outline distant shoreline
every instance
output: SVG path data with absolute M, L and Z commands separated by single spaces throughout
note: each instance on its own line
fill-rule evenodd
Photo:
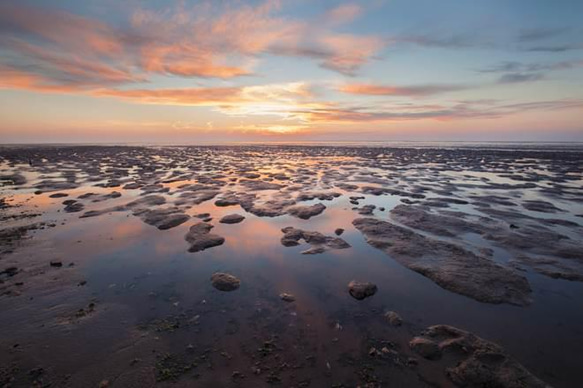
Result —
M 448 148 L 503 150 L 531 150 L 552 152 L 553 151 L 566 151 L 583 152 L 583 142 L 565 142 L 561 141 L 553 142 L 532 141 L 528 142 L 510 141 L 357 141 L 335 141 L 331 142 L 317 141 L 307 142 L 235 142 L 213 143 L 190 143 L 186 144 L 170 143 L 142 143 L 136 142 L 94 143 L 12 143 L 0 144 L 0 148 L 20 147 L 24 148 L 45 147 L 111 147 L 115 146 L 124 147 L 235 147 L 239 146 L 244 147 L 254 146 L 263 147 L 367 147 L 394 148 Z

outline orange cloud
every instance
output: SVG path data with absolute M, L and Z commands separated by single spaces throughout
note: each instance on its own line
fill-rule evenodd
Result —
M 458 85 L 428 85 L 406 86 L 375 85 L 373 84 L 348 84 L 339 88 L 338 90 L 344 93 L 356 95 L 385 96 L 408 96 L 413 97 L 426 96 L 467 89 L 469 87 Z
M 350 21 L 360 13 L 360 7 L 353 5 L 341 6 L 325 14 L 325 28 L 315 28 L 312 23 L 279 17 L 275 15 L 279 8 L 279 1 L 267 1 L 256 6 L 239 3 L 199 3 L 189 8 L 181 3 L 161 11 L 137 10 L 126 27 L 115 27 L 101 21 L 47 8 L 0 4 L 0 25 L 2 32 L 0 47 L 5 53 L 0 60 L 1 65 L 25 69 L 30 74 L 46 80 L 48 84 L 74 88 L 99 87 L 145 81 L 153 74 L 174 75 L 185 77 L 212 77 L 225 79 L 253 74 L 252 67 L 263 53 L 314 58 L 324 68 L 351 75 L 384 46 L 379 37 L 335 33 L 329 28 Z

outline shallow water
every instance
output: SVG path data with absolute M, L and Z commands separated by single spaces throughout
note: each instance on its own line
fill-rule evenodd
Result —
M 54 386 L 91 387 L 107 380 L 111 386 L 274 386 L 453 386 L 442 363 L 423 359 L 409 349 L 408 341 L 428 326 L 447 323 L 497 343 L 539 378 L 556 387 L 574 387 L 581 381 L 583 330 L 583 258 L 565 258 L 535 246 L 520 250 L 471 231 L 444 236 L 422 228 L 412 230 L 426 237 L 461 245 L 473 253 L 492 248 L 487 258 L 525 277 L 530 285 L 532 303 L 524 306 L 486 303 L 446 289 L 368 244 L 364 235 L 351 224 L 355 218 L 373 217 L 399 224 L 390 213 L 407 198 L 428 213 L 463 212 L 476 225 L 483 216 L 502 225 L 516 224 L 525 233 L 532 226 L 561 236 L 566 248 L 583 248 L 583 192 L 581 188 L 583 154 L 577 151 L 549 154 L 535 150 L 431 149 L 276 146 L 226 147 L 91 147 L 5 148 L 0 151 L 4 203 L 2 228 L 41 222 L 48 224 L 4 244 L 0 268 L 18 267 L 18 274 L 1 276 L 0 293 L 0 382 L 27 387 L 35 381 Z M 191 219 L 166 231 L 147 224 L 129 208 L 80 219 L 86 211 L 110 209 L 144 197 L 143 187 L 154 184 L 169 191 L 149 193 L 166 199 L 162 208 L 178 203 L 186 184 L 200 184 L 219 193 L 207 201 L 177 205 Z M 270 199 L 295 198 L 301 193 L 334 191 L 342 195 L 331 200 L 306 200 L 298 205 L 325 204 L 325 211 L 306 220 L 285 213 L 269 218 L 239 205 L 220 207 L 213 203 L 228 191 L 256 194 L 256 205 Z M 302 254 L 309 244 L 287 247 L 281 245 L 282 228 L 290 226 L 331 236 L 338 227 L 346 231 L 340 236 L 352 247 L 311 255 Z M 195 214 L 210 213 L 213 233 L 226 238 L 223 245 L 192 253 L 184 238 L 190 226 L 201 221 Z M 216 271 L 229 273 L 241 279 L 240 289 L 224 293 L 213 288 L 209 277 Z M 346 288 L 351 279 L 375 283 L 379 292 L 361 302 L 352 298 Z M 549 260 L 551 273 L 524 262 L 512 262 L 519 253 Z M 97 202 L 76 199 L 85 193 L 108 194 L 116 190 L 122 196 Z M 530 200 L 546 201 L 561 210 L 530 211 L 523 206 Z M 276 182 L 280 189 L 258 190 L 240 184 L 244 180 Z M 400 313 L 405 325 L 397 328 L 386 324 L 383 313 L 390 310 Z M 399 354 L 391 358 L 371 357 L 369 348 L 387 347 Z M 83 211 L 66 213 L 62 202 L 70 198 L 84 204 Z M 447 197 L 469 202 L 464 204 L 448 203 L 446 207 L 427 205 L 432 199 Z M 246 216 L 240 224 L 219 224 L 221 216 L 236 213 Z M 515 205 L 484 204 L 478 197 L 495 195 Z M 376 205 L 370 216 L 359 215 L 354 206 Z M 18 171 L 27 181 L 15 186 L 6 177 Z M 399 193 L 369 194 L 366 187 L 396 189 Z M 483 209 L 509 210 L 527 218 L 487 212 Z M 283 292 L 295 295 L 295 301 L 287 304 L 278 297 Z M 571 221 L 566 225 L 544 224 L 544 219 Z M 124 189 L 124 184 L 138 182 L 142 188 Z M 405 365 L 410 356 L 420 363 L 414 367 Z M 350 203 L 349 196 L 362 196 L 357 205 Z M 62 261 L 63 267 L 51 267 L 51 260 Z M 56 192 L 69 194 L 62 198 L 49 198 Z M 260 176 L 243 178 L 252 171 Z

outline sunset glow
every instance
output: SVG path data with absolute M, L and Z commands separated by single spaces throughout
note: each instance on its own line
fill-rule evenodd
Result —
M 458 140 L 583 141 L 583 28 L 580 21 L 583 3 L 575 0 L 557 3 L 544 1 L 433 1 L 375 0 L 359 2 L 327 1 L 160 1 L 128 2 L 55 0 L 51 1 L 0 1 L 0 134 L 3 143 L 51 142 L 110 142 L 216 143 L 248 141 L 323 141 Z

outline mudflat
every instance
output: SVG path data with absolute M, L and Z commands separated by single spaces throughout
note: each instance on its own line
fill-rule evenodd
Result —
M 110 387 L 195 386 L 281 387 L 574 387 L 581 383 L 583 335 L 583 208 L 583 151 L 575 149 L 560 150 L 459 147 L 389 147 L 253 145 L 196 147 L 68 146 L 0 147 L 0 386 Z

